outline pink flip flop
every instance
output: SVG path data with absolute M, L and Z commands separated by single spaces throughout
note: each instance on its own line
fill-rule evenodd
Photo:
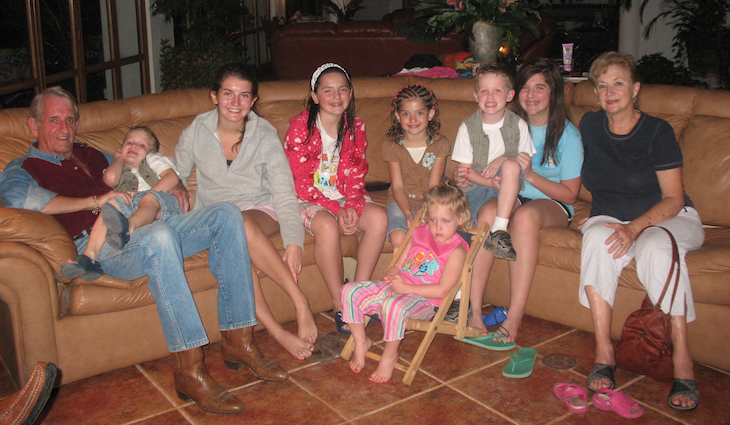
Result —
M 601 389 L 596 392 L 592 399 L 594 404 L 599 410 L 612 411 L 625 418 L 637 418 L 642 416 L 645 410 L 635 401 L 621 392 L 614 391 L 609 389 Z
M 554 385 L 554 392 L 557 397 L 565 403 L 570 412 L 577 414 L 585 413 L 588 409 L 587 390 L 576 385 L 565 383 L 558 383 Z

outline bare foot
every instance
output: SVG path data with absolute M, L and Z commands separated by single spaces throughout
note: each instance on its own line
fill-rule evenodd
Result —
M 370 381 L 377 383 L 383 383 L 387 382 L 391 379 L 398 357 L 397 351 L 394 355 L 389 354 L 384 351 L 383 355 L 375 372 L 369 377 Z
M 361 343 L 356 342 L 354 350 L 352 359 L 349 364 L 350 369 L 355 373 L 359 373 L 363 368 L 365 364 L 366 353 L 368 352 L 372 345 L 372 341 L 368 338 L 367 338 Z
M 516 342 L 517 335 L 521 324 L 521 320 L 516 319 L 508 317 L 499 327 L 499 332 L 503 335 L 506 342 Z M 499 340 L 498 338 L 494 340 Z
M 312 344 L 317 341 L 318 335 L 318 330 L 311 310 L 308 304 L 305 310 L 301 312 L 297 311 L 298 337 Z
M 480 329 L 482 330 L 482 335 L 487 335 L 488 331 L 487 327 L 486 326 L 483 322 L 480 315 L 475 314 L 472 318 L 468 320 L 467 325 L 468 327 Z
M 305 359 L 311 355 L 314 349 L 313 344 L 287 331 L 284 331 L 278 335 L 274 335 L 274 337 L 280 345 L 281 345 L 294 357 L 301 360 Z

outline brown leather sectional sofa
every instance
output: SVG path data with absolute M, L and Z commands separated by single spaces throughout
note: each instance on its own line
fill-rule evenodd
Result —
M 122 281 L 105 276 L 95 282 L 63 281 L 57 272 L 63 263 L 77 254 L 70 238 L 55 220 L 40 213 L 0 207 L 0 355 L 18 382 L 25 382 L 37 360 L 56 362 L 62 372 L 62 383 L 67 383 L 112 370 L 168 355 L 154 303 L 144 280 Z M 706 245 L 687 256 L 698 319 L 689 325 L 690 349 L 695 360 L 730 372 L 730 241 L 730 92 L 663 86 L 644 86 L 639 99 L 639 108 L 666 119 L 675 127 L 685 158 L 684 178 L 687 190 L 706 224 Z M 213 109 L 206 90 L 179 90 L 127 99 L 80 105 L 81 120 L 77 140 L 108 152 L 115 151 L 129 126 L 147 125 L 159 135 L 162 154 L 171 156 L 179 135 L 196 114 Z M 540 261 L 526 312 L 531 315 L 591 332 L 590 311 L 577 303 L 581 238 L 574 225 L 589 212 L 590 194 L 583 191 L 576 206 L 576 219 L 572 228 L 543 230 Z M 453 142 L 459 123 L 475 110 L 472 80 L 431 80 L 415 77 L 355 78 L 358 117 L 364 120 L 369 137 L 367 182 L 373 185 L 389 182 L 387 166 L 382 160 L 381 149 L 390 120 L 388 116 L 393 95 L 406 84 L 421 83 L 431 87 L 439 99 L 443 133 Z M 277 128 L 283 139 L 291 117 L 299 112 L 309 89 L 306 81 L 262 82 L 257 111 Z M 208 271 L 205 252 L 186 260 L 186 272 L 211 341 L 220 340 L 216 324 L 216 282 Z M 25 153 L 33 138 L 26 126 L 27 109 L 0 110 L 0 168 Z M 329 295 L 313 261 L 312 238 L 308 235 L 304 255 L 304 266 L 299 282 L 317 313 L 331 308 Z M 624 318 L 639 305 L 644 295 L 632 264 L 624 272 L 620 282 L 613 331 L 617 338 Z M 591 85 L 585 82 L 565 87 L 573 121 L 578 122 L 585 111 L 598 109 Z M 498 305 L 508 305 L 509 288 L 506 262 L 498 261 L 491 275 L 486 301 Z M 292 303 L 267 277 L 262 281 L 268 302 L 278 320 L 285 322 L 296 319 Z M 357 249 L 356 237 L 343 237 L 343 257 L 353 257 Z M 391 257 L 391 248 L 386 245 L 374 277 L 380 277 Z M 384 191 L 373 192 L 374 200 L 385 201 Z M 195 194 L 195 181 L 190 184 L 191 195 Z

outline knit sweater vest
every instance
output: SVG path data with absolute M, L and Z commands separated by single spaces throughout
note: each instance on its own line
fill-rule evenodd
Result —
M 130 167 L 124 167 L 120 180 L 115 190 L 121 192 L 126 192 L 137 191 L 138 187 L 138 181 L 137 176 L 132 173 Z M 151 188 L 161 180 L 148 164 L 145 157 L 138 169 L 140 175 Z
M 495 158 L 489 158 L 489 152 L 490 142 L 489 137 L 483 132 L 481 110 L 477 110 L 473 115 L 467 118 L 464 122 L 466 126 L 473 149 L 473 157 L 472 168 L 481 171 Z M 519 128 L 519 117 L 511 111 L 505 109 L 505 114 L 504 123 L 500 130 L 505 147 L 505 156 L 514 157 L 518 156 L 519 152 L 520 129 Z

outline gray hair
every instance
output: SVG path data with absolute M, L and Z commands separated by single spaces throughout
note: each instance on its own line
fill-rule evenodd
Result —
M 43 115 L 42 104 L 45 97 L 49 96 L 66 99 L 70 102 L 74 110 L 75 120 L 78 121 L 79 117 L 78 107 L 75 99 L 73 95 L 59 86 L 53 86 L 45 89 L 34 97 L 31 103 L 29 111 L 29 118 L 34 118 L 35 120 L 40 121 Z

